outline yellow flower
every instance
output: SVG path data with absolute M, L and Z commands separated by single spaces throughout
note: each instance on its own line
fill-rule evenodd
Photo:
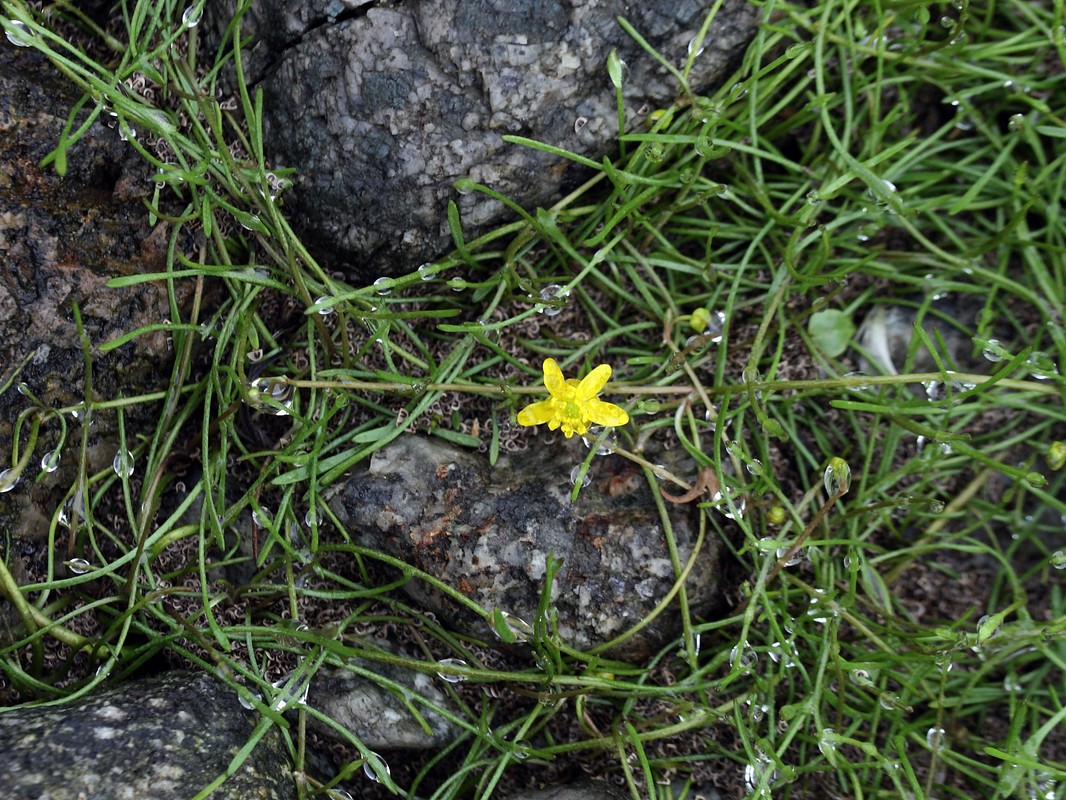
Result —
M 550 357 L 543 362 L 544 382 L 551 396 L 546 400 L 530 404 L 519 412 L 517 420 L 520 425 L 529 426 L 547 423 L 551 430 L 562 429 L 565 437 L 570 438 L 573 434 L 584 435 L 592 424 L 607 426 L 620 426 L 628 423 L 629 417 L 626 411 L 617 405 L 599 400 L 596 396 L 602 389 L 610 377 L 612 371 L 610 365 L 600 365 L 579 381 L 575 379 L 565 379 L 557 362 Z

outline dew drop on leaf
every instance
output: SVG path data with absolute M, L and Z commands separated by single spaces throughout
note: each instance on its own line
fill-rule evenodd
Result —
M 935 726 L 928 729 L 926 737 L 927 743 L 931 751 L 935 753 L 941 749 L 944 743 L 946 732 L 942 727 Z
M 468 666 L 467 662 L 461 659 L 453 658 L 446 658 L 437 662 L 439 666 L 453 668 L 453 667 L 464 668 Z M 465 681 L 466 677 L 458 674 L 443 672 L 438 672 L 438 676 L 443 680 L 449 683 L 459 683 Z
M 833 457 L 830 461 L 823 475 L 823 484 L 826 491 L 830 496 L 847 493 L 850 489 L 851 477 L 851 469 L 847 462 L 838 457 Z
M 11 20 L 9 24 L 10 26 L 5 32 L 8 40 L 11 44 L 17 47 L 26 47 L 30 46 L 30 42 L 35 36 L 32 30 L 24 23 L 18 20 Z
M 363 771 L 365 776 L 370 780 L 376 782 L 380 782 L 380 778 L 378 772 L 382 772 L 387 776 L 391 776 L 391 770 L 385 760 L 375 753 L 370 752 L 366 760 L 363 764 Z
M 182 16 L 182 24 L 189 29 L 196 27 L 201 22 L 203 11 L 203 6 L 193 5 L 185 9 Z
M 5 493 L 11 491 L 18 483 L 21 477 L 20 473 L 10 468 L 0 472 L 0 493 Z
M 128 450 L 120 451 L 115 456 L 112 463 L 112 470 L 120 477 L 130 477 L 134 472 L 135 467 L 133 454 Z

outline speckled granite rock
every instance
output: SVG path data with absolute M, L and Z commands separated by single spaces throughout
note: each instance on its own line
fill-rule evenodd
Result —
M 226 771 L 237 752 L 249 740 L 260 717 L 242 708 L 234 691 L 211 676 L 172 672 L 164 676 L 104 691 L 62 707 L 26 707 L 0 713 L 0 794 L 6 800 L 188 800 Z M 296 796 L 291 763 L 279 732 L 274 728 L 266 732 L 242 767 L 211 795 L 213 800 L 287 800 Z
M 375 750 L 409 750 L 439 748 L 454 740 L 457 730 L 447 719 L 418 702 L 416 706 L 432 730 L 428 734 L 399 697 L 371 680 L 353 672 L 324 667 L 318 671 L 310 685 L 308 704 L 324 713 L 356 736 L 368 747 Z M 413 695 L 426 698 L 441 707 L 451 708 L 450 702 L 426 674 L 386 663 L 355 660 L 356 665 L 410 689 Z M 310 727 L 327 736 L 337 736 L 333 729 L 311 718 Z M 388 643 L 378 643 L 388 648 Z
M 452 247 L 446 219 L 447 200 L 458 201 L 469 236 L 504 218 L 504 206 L 475 192 L 459 198 L 451 184 L 466 175 L 529 207 L 549 204 L 572 175 L 568 161 L 503 141 L 503 134 L 518 134 L 597 159 L 617 148 L 616 96 L 605 66 L 613 48 L 629 66 L 624 86 L 627 128 L 643 124 L 639 111 L 671 103 L 679 90 L 676 80 L 616 23 L 621 15 L 672 64 L 682 64 L 711 4 L 693 0 L 541 2 L 537 0 L 311 0 L 257 0 L 244 15 L 241 31 L 257 40 L 248 57 L 248 74 L 260 83 L 265 95 L 265 138 L 271 160 L 299 169 L 291 209 L 309 244 L 320 251 L 348 253 L 362 277 L 408 270 Z M 754 32 L 757 10 L 745 0 L 726 0 L 719 10 L 690 76 L 692 87 L 703 87 L 717 78 Z M 212 12 L 216 31 L 228 23 L 234 3 L 220 3 Z
M 674 574 L 657 510 L 642 474 L 630 462 L 613 455 L 593 462 L 592 482 L 582 490 L 576 505 L 570 503 L 569 471 L 586 453 L 578 443 L 572 452 L 542 446 L 513 457 L 502 457 L 493 469 L 484 457 L 435 440 L 411 435 L 401 437 L 374 455 L 367 471 L 350 478 L 330 504 L 359 543 L 391 553 L 458 589 L 486 609 L 498 608 L 532 624 L 543 584 L 548 554 L 565 559 L 552 590 L 562 640 L 581 650 L 608 642 L 644 618 L 672 587 Z M 711 609 L 718 599 L 717 540 L 708 538 L 687 583 L 689 604 L 698 612 Z M 677 615 L 669 610 L 611 653 L 630 660 L 644 660 L 676 634 Z M 425 606 L 482 636 L 487 632 L 481 619 L 470 620 L 437 590 L 418 580 L 409 582 L 404 589 Z M 689 507 L 671 506 L 672 522 L 681 559 L 689 557 L 696 536 Z
M 623 800 L 627 795 L 617 791 L 603 783 L 588 781 L 584 781 L 573 784 L 540 790 L 530 791 L 509 795 L 507 800 Z

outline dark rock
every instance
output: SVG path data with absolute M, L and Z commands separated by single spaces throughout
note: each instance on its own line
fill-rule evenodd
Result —
M 98 121 L 68 150 L 66 176 L 60 177 L 52 166 L 39 166 L 57 142 L 77 96 L 68 82 L 34 51 L 7 46 L 0 49 L 0 277 L 0 472 L 10 467 L 14 421 L 35 403 L 16 388 L 22 383 L 44 409 L 68 408 L 86 399 L 85 358 L 73 311 L 77 303 L 94 357 L 92 399 L 111 399 L 154 391 L 167 385 L 173 353 L 168 337 L 162 332 L 146 335 L 105 354 L 98 348 L 105 342 L 144 325 L 163 321 L 171 314 L 165 285 L 150 282 L 114 290 L 105 285 L 111 278 L 164 270 L 165 230 L 149 227 L 143 201 L 151 187 L 148 168 L 115 131 Z M 60 426 L 55 415 L 44 416 L 36 449 L 13 491 L 0 494 L 0 527 L 29 542 L 45 539 L 49 525 L 45 518 L 75 478 L 79 456 L 81 423 L 68 413 L 68 434 L 56 473 L 42 473 L 40 462 L 58 443 Z M 90 474 L 109 465 L 117 450 L 115 412 L 95 413 L 86 470 Z M 126 430 L 131 440 L 158 418 L 158 407 L 138 403 L 125 409 Z M 191 286 L 177 286 L 178 307 L 185 309 Z M 0 545 L 0 557 L 12 559 L 5 542 Z M 22 445 L 28 440 L 29 421 L 22 428 Z M 0 645 L 6 640 L 0 623 Z
M 0 713 L 0 772 L 5 800 L 96 800 L 131 797 L 159 800 L 188 800 L 227 771 L 232 760 L 252 736 L 260 717 L 242 708 L 234 691 L 211 676 L 172 672 L 159 678 L 124 685 L 60 707 L 24 707 Z M 210 795 L 215 800 L 279 800 L 296 797 L 292 766 L 280 732 L 273 727 L 264 734 L 240 768 Z
M 671 103 L 680 90 L 676 80 L 617 25 L 621 15 L 671 64 L 683 64 L 709 6 L 694 0 L 664 0 L 633 4 L 619 0 L 586 0 L 567 4 L 514 0 L 468 0 L 385 2 L 322 0 L 259 0 L 243 15 L 242 32 L 258 39 L 248 56 L 248 73 L 265 92 L 265 139 L 269 158 L 299 170 L 292 214 L 311 246 L 320 252 L 345 253 L 358 262 L 361 277 L 406 271 L 452 247 L 445 214 L 448 199 L 458 200 L 468 238 L 505 218 L 504 206 L 478 193 L 457 197 L 452 185 L 457 178 L 470 177 L 530 208 L 550 203 L 575 178 L 568 161 L 501 140 L 503 134 L 519 134 L 596 159 L 616 150 L 618 120 L 615 93 L 606 70 L 607 55 L 615 48 L 629 67 L 624 87 L 627 128 L 643 124 L 639 111 Z M 718 77 L 754 31 L 757 11 L 744 0 L 727 0 L 720 8 L 689 78 L 692 87 L 704 87 Z M 216 6 L 215 29 L 228 24 L 232 2 Z
M 552 448 L 540 448 L 512 457 L 502 457 L 493 469 L 483 457 L 431 439 L 406 435 L 373 455 L 368 471 L 350 478 L 330 504 L 360 543 L 388 552 L 454 587 L 486 609 L 497 608 L 532 624 L 542 589 L 549 554 L 565 560 L 551 591 L 563 642 L 582 650 L 610 641 L 644 619 L 671 588 L 675 578 L 658 512 L 641 471 L 617 455 L 595 460 L 591 470 L 592 481 L 571 505 L 570 465 L 578 463 L 586 451 L 574 451 L 571 463 Z M 708 538 L 686 585 L 690 605 L 699 614 L 718 602 L 718 540 Z M 646 659 L 676 633 L 677 615 L 669 609 L 610 654 L 632 660 Z M 484 622 L 466 617 L 439 590 L 415 579 L 404 589 L 423 605 L 482 636 L 486 631 Z M 688 507 L 671 507 L 672 524 L 681 560 L 689 558 L 696 535 Z
M 353 672 L 324 667 L 316 673 L 310 685 L 307 704 L 327 715 L 362 741 L 364 745 L 374 750 L 408 750 L 441 748 L 454 739 L 458 732 L 446 718 L 416 701 L 415 705 L 432 730 L 427 733 L 400 697 L 369 679 Z M 411 694 L 430 700 L 439 707 L 450 708 L 450 702 L 426 674 L 387 663 L 356 660 L 355 665 L 411 690 Z M 310 726 L 323 735 L 336 737 L 334 730 L 311 717 Z M 378 642 L 388 649 L 388 643 Z

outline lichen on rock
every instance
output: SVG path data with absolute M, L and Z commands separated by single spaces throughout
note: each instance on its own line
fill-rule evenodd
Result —
M 575 648 L 586 649 L 610 642 L 644 619 L 671 590 L 676 578 L 659 512 L 643 475 L 635 465 L 615 455 L 595 460 L 591 468 L 592 481 L 571 504 L 570 466 L 551 448 L 533 449 L 516 457 L 503 456 L 493 468 L 484 457 L 429 438 L 404 436 L 375 453 L 367 470 L 349 479 L 330 504 L 358 543 L 385 551 L 442 580 L 486 609 L 498 609 L 532 623 L 544 585 L 548 557 L 564 560 L 550 593 L 562 641 Z M 710 611 L 718 599 L 718 553 L 716 540 L 706 539 L 686 585 L 689 603 L 698 612 Z M 670 610 L 611 650 L 611 655 L 632 660 L 646 659 L 677 633 L 677 611 Z M 412 580 L 404 589 L 423 605 L 481 636 L 487 627 L 428 583 Z M 687 507 L 671 507 L 671 525 L 681 560 L 690 558 L 697 538 L 693 512 Z M 576 448 L 571 454 L 576 464 L 585 453 Z

